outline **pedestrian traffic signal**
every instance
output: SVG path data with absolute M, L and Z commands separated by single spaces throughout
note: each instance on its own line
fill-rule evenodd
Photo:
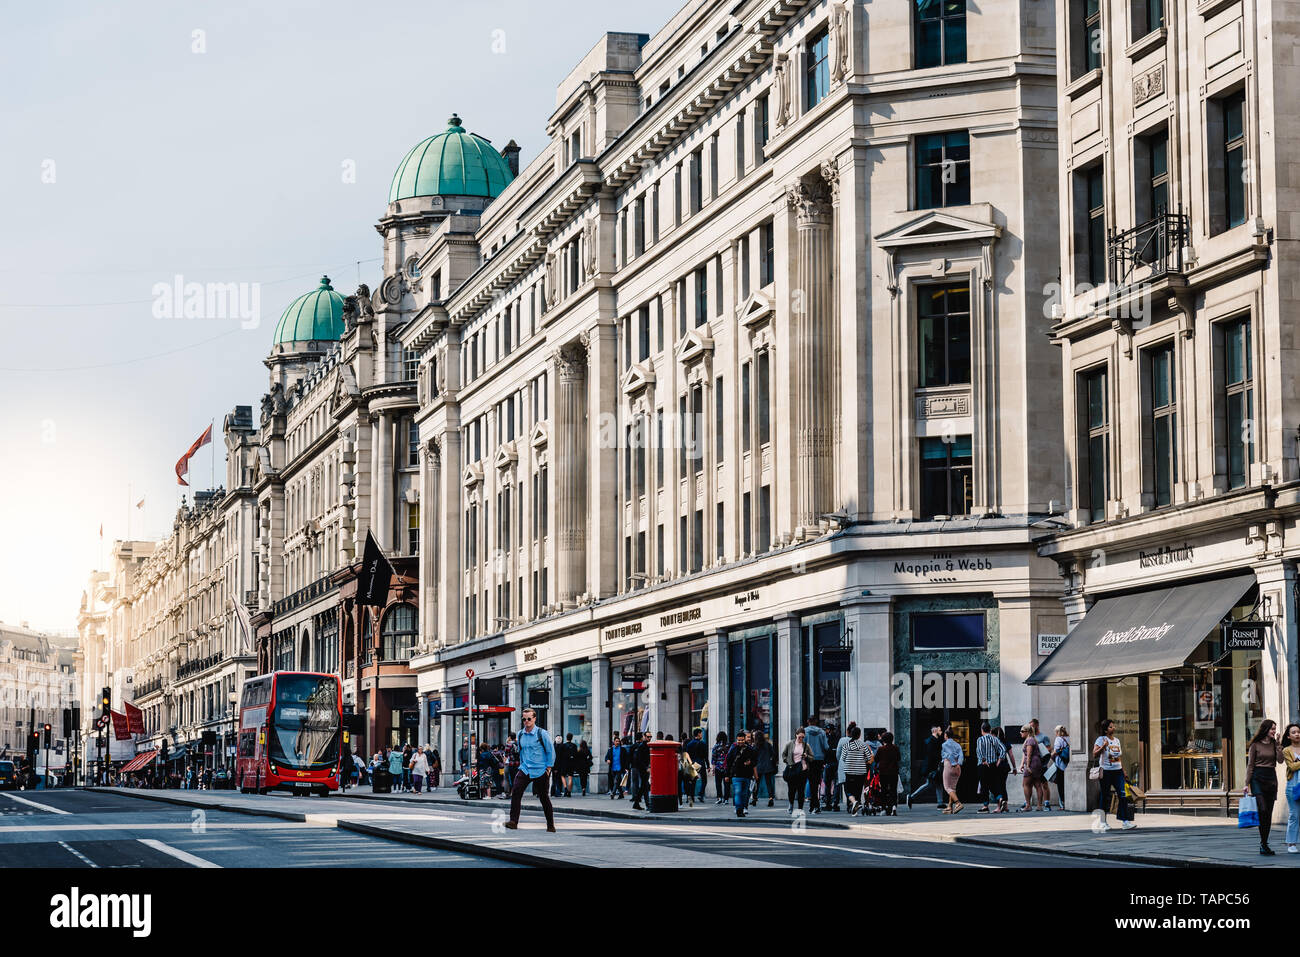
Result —
M 51 745 L 51 737 L 52 727 L 50 723 L 46 723 L 43 725 L 44 739 L 44 746 L 47 750 Z

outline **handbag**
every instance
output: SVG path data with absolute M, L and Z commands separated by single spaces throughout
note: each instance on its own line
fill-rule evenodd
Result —
M 1238 823 L 1239 828 L 1259 827 L 1259 819 L 1257 802 L 1254 796 L 1248 794 L 1242 797 L 1239 804 Z
M 1088 776 L 1090 780 L 1099 781 L 1102 776 L 1102 769 L 1099 763 L 1089 769 Z
M 1043 776 L 1046 781 L 1051 781 L 1059 770 L 1054 761 L 1048 764 Z

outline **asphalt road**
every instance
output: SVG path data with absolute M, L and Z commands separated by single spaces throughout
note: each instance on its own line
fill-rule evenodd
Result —
M 118 795 L 72 790 L 0 792 L 0 867 L 120 868 L 251 867 L 317 868 L 346 867 L 460 868 L 469 867 L 511 867 L 509 863 L 391 841 L 319 825 L 297 823 L 218 811 L 205 812 Z

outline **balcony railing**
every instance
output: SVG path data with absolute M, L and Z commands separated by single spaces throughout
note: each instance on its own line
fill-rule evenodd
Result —
M 178 667 L 177 672 L 177 679 L 182 679 L 192 674 L 206 670 L 220 663 L 226 656 L 222 653 L 216 653 L 203 658 L 190 661 Z
M 1111 280 L 1117 288 L 1127 288 L 1139 281 L 1150 281 L 1171 273 L 1181 273 L 1183 269 L 1183 247 L 1187 245 L 1188 223 L 1186 214 L 1161 210 L 1153 220 L 1121 232 L 1112 232 L 1107 236 Z
M 135 691 L 135 697 L 139 699 L 161 690 L 163 682 L 161 678 L 156 678 L 138 686 Z

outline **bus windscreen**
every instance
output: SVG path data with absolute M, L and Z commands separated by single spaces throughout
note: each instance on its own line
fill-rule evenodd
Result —
M 275 695 L 275 709 L 271 724 L 269 757 L 272 762 L 294 769 L 318 769 L 332 766 L 338 762 L 340 730 L 339 726 L 338 683 L 336 678 L 305 675 L 277 676 Z

